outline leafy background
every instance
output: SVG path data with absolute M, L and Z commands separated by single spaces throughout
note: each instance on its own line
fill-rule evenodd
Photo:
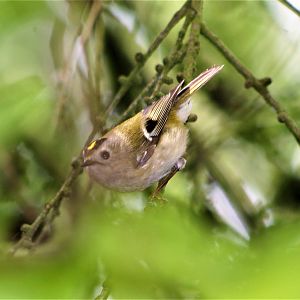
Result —
M 145 52 L 151 43 L 184 2 L 178 1 L 134 2 L 102 2 L 103 9 L 86 44 L 85 55 L 74 46 L 78 32 L 85 24 L 92 2 L 13 1 L 0 3 L 0 145 L 0 240 L 1 246 L 0 275 L 0 298 L 93 298 L 100 294 L 104 286 L 111 299 L 126 298 L 299 298 L 300 251 L 299 214 L 300 203 L 299 182 L 300 151 L 296 141 L 283 125 L 276 120 L 276 115 L 253 89 L 245 89 L 243 79 L 213 46 L 205 38 L 200 37 L 200 54 L 195 60 L 197 74 L 212 64 L 225 64 L 224 70 L 193 98 L 194 111 L 198 116 L 198 121 L 189 125 L 191 132 L 187 167 L 170 181 L 164 193 L 167 204 L 148 205 L 151 189 L 144 192 L 121 194 L 105 190 L 99 186 L 91 186 L 85 173 L 78 177 L 69 195 L 61 204 L 59 216 L 47 222 L 41 238 L 37 240 L 32 250 L 21 249 L 13 256 L 6 254 L 21 236 L 20 227 L 23 223 L 31 223 L 38 215 L 47 201 L 55 195 L 68 173 L 72 159 L 77 156 L 91 131 L 98 112 L 100 116 L 122 84 L 118 77 L 129 73 L 136 64 L 134 57 L 137 52 Z M 258 78 L 270 76 L 273 82 L 269 89 L 299 125 L 300 73 L 298 66 L 300 58 L 300 19 L 278 1 L 204 1 L 203 20 Z M 147 62 L 134 84 L 106 122 L 113 124 L 155 73 L 155 67 L 171 51 L 183 20 L 171 32 Z M 184 71 L 185 66 L 181 63 L 169 75 L 175 80 L 177 74 Z M 100 94 L 91 96 L 89 82 L 93 81 Z M 99 98 L 101 102 L 98 108 L 89 100 Z M 165 84 L 161 90 L 167 91 Z

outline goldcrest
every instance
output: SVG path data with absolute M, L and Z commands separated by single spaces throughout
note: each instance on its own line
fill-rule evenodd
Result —
M 184 168 L 186 162 L 183 156 L 187 148 L 188 130 L 185 124 L 190 114 L 192 107 L 190 97 L 193 93 L 205 84 L 223 68 L 223 66 L 214 66 L 202 73 L 183 88 L 183 80 L 173 89 L 169 93 L 153 103 L 132 117 L 123 122 L 112 129 L 99 139 L 93 141 L 83 150 L 83 166 L 91 178 L 101 185 L 110 189 L 121 191 L 130 191 L 143 190 L 158 181 L 158 186 L 155 192 L 159 192 L 176 173 Z

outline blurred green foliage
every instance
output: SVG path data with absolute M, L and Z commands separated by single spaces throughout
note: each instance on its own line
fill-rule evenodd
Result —
M 102 107 L 108 104 L 120 86 L 119 76 L 128 74 L 134 65 L 134 54 L 139 51 L 145 52 L 153 40 L 184 2 L 171 2 L 104 2 L 101 16 L 86 47 L 87 62 L 78 51 L 78 60 L 74 67 L 74 42 L 85 23 L 91 2 L 9 1 L 0 3 L 0 152 L 0 221 L 0 298 L 92 298 L 98 295 L 105 280 L 112 299 L 175 298 L 300 298 L 298 279 L 300 273 L 299 194 L 300 156 L 299 147 L 292 136 L 276 119 L 275 115 L 253 90 L 245 90 L 242 79 L 229 63 L 202 36 L 200 55 L 197 59 L 197 73 L 213 64 L 226 64 L 223 72 L 193 98 L 194 110 L 200 119 L 191 126 L 190 146 L 187 153 L 188 163 L 186 169 L 171 180 L 164 193 L 167 204 L 150 206 L 146 203 L 152 190 L 138 193 L 121 194 L 108 191 L 98 186 L 91 188 L 85 173 L 76 181 L 70 197 L 63 202 L 59 216 L 49 225 L 39 245 L 30 252 L 20 251 L 16 257 L 7 256 L 7 252 L 20 237 L 20 225 L 33 221 L 49 199 L 54 196 L 67 174 L 72 158 L 79 153 L 91 129 L 91 95 L 85 78 L 91 79 L 92 75 L 85 76 L 85 67 L 97 66 L 100 73 L 99 89 Z M 204 1 L 203 20 L 210 27 L 257 77 L 271 76 L 273 81 L 270 91 L 300 125 L 299 52 L 300 20 L 279 3 L 264 1 Z M 154 74 L 156 65 L 169 53 L 177 37 L 182 21 L 174 29 L 147 63 L 135 85 L 126 95 L 111 120 L 121 113 Z M 182 64 L 170 73 L 173 78 L 185 68 Z M 240 223 L 229 223 L 239 218 Z

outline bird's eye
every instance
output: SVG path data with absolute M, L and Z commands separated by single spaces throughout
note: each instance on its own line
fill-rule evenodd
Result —
M 111 154 L 107 151 L 105 150 L 101 152 L 101 157 L 105 160 L 109 159 L 110 155 Z

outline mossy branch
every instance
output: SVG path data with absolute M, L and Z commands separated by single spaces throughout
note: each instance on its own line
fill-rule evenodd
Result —
M 196 63 L 196 59 L 198 56 L 200 49 L 200 37 L 199 33 L 201 28 L 202 15 L 203 5 L 203 0 L 192 0 L 191 3 L 189 15 L 193 20 L 190 28 L 190 32 L 187 49 L 187 53 L 184 59 L 184 77 L 189 83 L 194 77 Z
M 201 34 L 209 40 L 224 56 L 233 66 L 246 80 L 245 85 L 246 88 L 254 88 L 263 98 L 268 105 L 274 109 L 277 115 L 278 121 L 284 124 L 294 137 L 300 146 L 300 129 L 296 123 L 288 114 L 281 105 L 271 94 L 267 86 L 271 84 L 272 80 L 268 77 L 260 79 L 256 78 L 248 68 L 244 66 L 230 49 L 223 43 L 221 39 L 217 37 L 214 33 L 209 30 L 206 25 L 202 23 L 201 28 Z
M 188 3 L 190 4 L 187 7 L 185 20 L 180 30 L 179 31 L 178 36 L 173 48 L 168 56 L 163 59 L 163 64 L 156 65 L 156 74 L 151 80 L 148 84 L 138 96 L 133 100 L 129 106 L 122 115 L 119 121 L 126 119 L 134 110 L 140 101 L 146 102 L 147 97 L 152 100 L 157 96 L 159 96 L 160 87 L 165 83 L 169 84 L 173 82 L 168 76 L 169 72 L 178 64 L 182 62 L 185 58 L 187 54 L 188 44 L 183 44 L 184 39 L 187 31 L 194 19 L 196 15 L 193 5 L 193 1 Z M 190 56 L 194 54 L 190 51 Z M 198 3 L 203 1 L 195 1 Z M 197 34 L 197 35 L 199 39 L 199 34 Z
M 189 1 L 187 1 L 173 16 L 167 25 L 156 38 L 150 46 L 145 54 L 137 53 L 136 58 L 137 64 L 123 82 L 121 87 L 111 102 L 107 109 L 106 115 L 109 116 L 125 94 L 128 90 L 133 84 L 137 75 L 150 57 L 157 48 L 168 35 L 169 33 L 186 14 Z
M 168 73 L 178 64 L 182 61 L 186 53 L 186 45 L 183 45 L 181 49 L 176 51 L 176 55 L 171 55 L 164 60 L 168 65 L 167 66 L 159 65 L 156 66 L 157 73 L 150 81 L 140 94 L 134 99 L 122 115 L 118 121 L 119 122 L 129 117 L 136 107 L 140 102 L 148 102 L 147 99 L 153 100 L 153 97 L 159 89 L 163 83 L 165 83 L 169 80 Z
M 55 212 L 56 215 L 58 215 L 60 205 L 63 199 L 69 197 L 71 188 L 74 182 L 78 176 L 82 171 L 81 164 L 81 159 L 77 158 L 72 165 L 72 169 L 65 181 L 55 196 L 46 203 L 43 209 L 31 225 L 27 224 L 23 224 L 21 227 L 22 235 L 21 239 L 17 242 L 11 250 L 11 253 L 14 254 L 18 249 L 25 248 L 29 249 L 33 247 L 34 243 L 33 242 L 38 230 L 42 229 L 46 222 L 46 220 L 49 214 Z

